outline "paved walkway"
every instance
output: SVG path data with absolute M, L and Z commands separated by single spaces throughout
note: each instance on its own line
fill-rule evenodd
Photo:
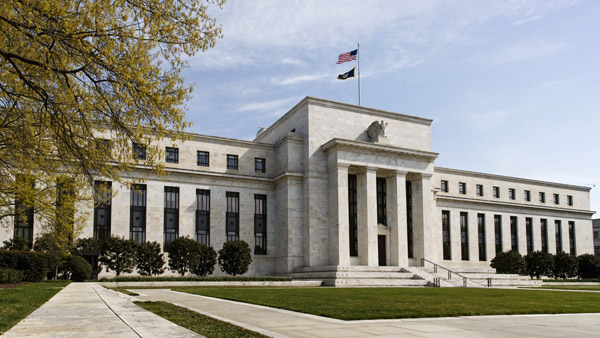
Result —
M 160 289 L 138 289 L 133 291 L 141 295 L 135 298 L 143 300 L 160 300 L 170 302 L 267 335 L 277 337 L 440 337 L 587 337 L 598 336 L 600 332 L 600 314 L 543 315 L 485 316 L 421 319 L 346 321 L 253 305 Z
M 109 337 L 118 338 L 125 337 L 202 337 L 195 333 L 172 323 L 154 314 L 139 307 L 131 302 L 131 297 L 105 288 L 93 283 L 71 283 L 47 302 L 3 335 L 3 337 Z

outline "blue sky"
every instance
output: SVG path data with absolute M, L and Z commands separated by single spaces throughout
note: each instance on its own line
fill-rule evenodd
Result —
M 432 151 L 440 153 L 435 165 L 447 167 L 580 185 L 597 185 L 592 191 L 592 210 L 600 211 L 600 41 L 600 1 L 588 0 L 437 1 L 433 0 L 396 1 L 250 1 L 230 0 L 221 11 L 211 11 L 222 25 L 224 38 L 211 50 L 196 55 L 189 60 L 190 68 L 183 74 L 188 82 L 196 84 L 192 99 L 187 103 L 188 117 L 193 123 L 190 132 L 251 140 L 260 126 L 268 126 L 306 95 L 357 104 L 357 83 L 355 79 L 340 81 L 335 76 L 351 69 L 355 63 L 336 64 L 338 54 L 352 50 L 360 41 L 362 105 L 375 108 L 433 119 L 432 132 Z

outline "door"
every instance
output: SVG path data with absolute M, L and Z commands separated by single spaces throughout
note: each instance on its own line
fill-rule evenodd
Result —
M 386 236 L 384 235 L 378 235 L 378 248 L 379 266 L 386 266 Z

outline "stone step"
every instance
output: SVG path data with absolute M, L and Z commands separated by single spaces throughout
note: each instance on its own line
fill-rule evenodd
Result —
M 373 279 L 371 278 L 390 279 L 410 279 L 414 278 L 414 274 L 406 272 L 387 272 L 365 271 L 316 271 L 314 272 L 308 272 L 296 273 L 292 274 L 292 279 L 310 279 L 333 278 L 366 278 Z
M 324 286 L 347 287 L 386 287 L 423 287 L 428 285 L 428 281 L 420 279 L 324 279 Z
M 363 272 L 367 271 L 376 272 L 402 272 L 406 271 L 401 267 L 387 266 L 315 266 L 311 267 L 300 267 L 295 269 L 295 273 L 312 272 L 337 271 L 341 272 L 354 271 L 359 271 Z

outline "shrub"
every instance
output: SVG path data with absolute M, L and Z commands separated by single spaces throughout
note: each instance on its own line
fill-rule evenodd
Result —
M 27 240 L 20 237 L 15 237 L 10 239 L 3 242 L 4 246 L 4 248 L 8 250 L 12 250 L 29 251 L 31 248 L 30 244 Z
M 164 255 L 161 251 L 161 245 L 157 242 L 147 242 L 138 246 L 137 250 L 136 265 L 137 270 L 140 275 L 145 276 L 158 275 L 162 274 L 165 270 L 165 264 Z
M 250 245 L 242 240 L 232 240 L 224 243 L 223 248 L 219 252 L 218 262 L 221 269 L 224 272 L 231 275 L 243 274 L 247 272 L 250 264 L 252 262 Z
M 191 267 L 197 262 L 201 244 L 192 239 L 187 236 L 183 237 L 179 237 L 171 242 L 169 249 L 169 269 L 182 275 L 182 276 L 189 271 L 191 271 Z
M 90 237 L 88 238 L 81 238 L 77 240 L 75 247 L 75 251 L 80 253 L 83 252 L 93 251 L 94 252 L 100 252 L 102 248 L 102 241 L 100 241 L 94 238 Z
M 206 276 L 213 273 L 217 260 L 217 255 L 216 251 L 212 247 L 199 243 L 199 248 L 198 255 L 192 260 L 190 270 L 193 273 L 199 276 Z
M 577 275 L 577 260 L 575 255 L 568 254 L 562 251 L 554 255 L 554 269 L 553 273 L 555 278 L 571 278 Z
M 0 268 L 0 284 L 17 283 L 18 283 L 22 282 L 24 278 L 24 274 L 23 271 L 14 269 L 6 268 Z
M 598 268 L 597 266 L 600 262 L 600 257 L 590 254 L 583 254 L 577 257 L 578 278 L 594 278 L 598 277 Z
M 59 274 L 62 275 L 62 279 L 71 280 L 77 282 L 81 282 L 87 280 L 89 280 L 92 272 L 92 267 L 83 257 L 75 255 L 70 255 L 59 264 Z
M 496 273 L 522 274 L 526 271 L 526 267 L 525 262 L 522 256 L 519 252 L 514 250 L 510 250 L 510 251 L 498 253 L 491 261 L 491 267 L 496 269 Z
M 51 255 L 39 252 L 9 250 L 0 250 L 0 268 L 8 268 L 23 271 L 23 280 L 30 282 L 39 282 L 46 278 L 48 272 L 55 264 L 55 262 Z
M 554 267 L 554 262 L 552 254 L 540 251 L 536 251 L 528 254 L 524 257 L 526 265 L 526 270 L 528 275 L 533 279 L 534 275 L 538 280 L 542 276 L 548 276 L 552 275 Z
M 111 270 L 115 272 L 117 276 L 123 273 L 131 273 L 135 267 L 135 263 L 137 244 L 134 240 L 111 236 L 110 238 L 102 243 L 102 247 L 100 261 L 105 267 L 107 272 L 111 271 Z

